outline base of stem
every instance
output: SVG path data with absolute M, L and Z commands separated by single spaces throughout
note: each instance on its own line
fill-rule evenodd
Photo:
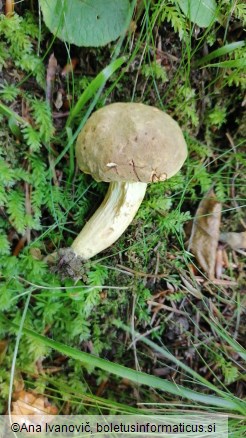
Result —
M 70 277 L 74 280 L 78 280 L 85 277 L 85 273 L 86 271 L 84 265 L 84 261 L 81 257 L 76 255 L 72 248 L 60 248 L 57 253 L 56 265 L 51 270 L 56 273 L 63 279 Z

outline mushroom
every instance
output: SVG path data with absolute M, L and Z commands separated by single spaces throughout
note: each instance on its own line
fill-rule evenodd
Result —
M 134 218 L 144 197 L 148 183 L 164 181 L 177 173 L 182 166 L 187 156 L 187 147 L 181 130 L 177 123 L 166 113 L 154 107 L 139 103 L 113 103 L 94 112 L 85 125 L 78 137 L 76 147 L 76 156 L 79 168 L 85 173 L 90 174 L 97 181 L 104 181 L 110 183 L 105 199 L 71 245 L 73 252 L 73 257 L 78 256 L 83 260 L 88 260 L 114 243 L 122 234 Z

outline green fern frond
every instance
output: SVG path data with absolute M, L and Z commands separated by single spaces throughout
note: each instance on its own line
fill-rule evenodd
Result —
M 10 252 L 10 244 L 8 240 L 7 236 L 4 232 L 4 231 L 0 229 L 0 254 L 3 255 L 8 255 Z
M 199 122 L 199 119 L 197 114 L 195 89 L 185 85 L 181 85 L 178 90 L 177 93 L 177 98 L 180 103 L 179 109 L 179 113 L 181 108 L 181 113 L 180 118 L 181 116 L 184 121 L 184 123 L 188 123 L 185 121 L 188 120 L 194 127 L 198 126 Z
M 194 173 L 193 180 L 194 183 L 200 186 L 202 194 L 207 192 L 211 186 L 212 184 L 212 178 L 210 174 L 209 174 L 204 166 L 199 164 L 200 165 L 195 166 L 193 170 Z
M 106 268 L 105 268 L 99 264 L 98 264 L 94 266 L 93 267 L 89 272 L 88 275 L 88 283 L 90 286 L 94 286 L 103 285 L 108 276 L 108 272 Z
M 244 3 L 239 3 L 235 2 L 234 9 L 234 16 L 240 20 L 243 24 L 244 26 L 246 23 L 246 4 Z
M 145 64 L 143 65 L 141 70 L 143 75 L 148 78 L 151 77 L 155 77 L 153 78 L 157 79 L 161 80 L 162 83 L 168 82 L 168 78 L 167 73 L 164 67 L 157 62 L 155 61 L 151 62 L 153 63 Z
M 38 131 L 32 128 L 30 125 L 25 127 L 22 130 L 23 136 L 27 144 L 30 148 L 30 151 L 35 152 L 39 150 L 41 146 L 40 137 L 40 135 Z
M 28 183 L 31 183 L 31 177 L 29 172 L 21 168 L 16 168 L 15 170 L 14 168 L 14 172 L 15 180 L 18 181 L 24 181 Z
M 52 121 L 51 113 L 49 105 L 45 101 L 41 101 L 36 99 L 29 99 L 29 101 L 31 108 L 33 117 L 35 121 L 36 126 L 40 134 L 40 137 L 44 143 L 48 143 L 51 139 L 54 133 L 54 129 Z
M 12 54 L 16 57 L 20 57 L 22 53 L 31 53 L 32 49 L 32 43 L 30 38 L 21 27 L 22 22 L 23 18 L 15 14 L 11 17 L 7 17 L 3 15 L 0 16 L 0 34 L 7 40 L 10 45 L 10 50 Z
M 108 276 L 108 272 L 105 268 L 98 264 L 98 265 L 93 266 L 93 268 L 89 271 L 88 276 L 88 280 L 87 282 L 92 288 L 88 293 L 84 302 L 83 310 L 85 316 L 88 316 L 95 305 L 96 307 L 100 301 L 100 288 L 104 283 Z
M 10 286 L 10 282 L 12 282 L 14 282 L 13 289 L 17 286 L 19 286 L 15 289 L 22 292 L 22 286 L 23 285 L 15 283 L 18 281 L 15 279 L 13 280 L 14 277 L 20 275 L 19 264 L 18 264 L 15 256 L 9 255 L 5 255 L 0 258 L 1 273 L 7 278 L 10 279 L 10 277 L 12 281 L 9 280 L 9 284 Z M 22 273 L 24 272 L 23 270 Z
M 198 139 L 191 137 L 189 139 L 189 152 L 190 154 L 194 153 L 199 157 L 203 159 L 205 157 L 211 157 L 212 155 L 212 151 L 210 147 L 207 144 L 200 142 Z
M 7 209 L 9 216 L 10 221 L 19 234 L 23 234 L 25 230 L 26 223 L 25 222 L 25 200 L 23 192 L 19 190 L 12 190 L 9 195 L 8 198 L 8 202 Z
M 14 172 L 6 162 L 1 158 L 0 159 L 0 182 L 4 185 L 2 186 L 11 187 L 14 183 L 15 179 L 14 174 Z
M 69 333 L 71 338 L 75 338 L 73 337 L 79 336 L 79 341 L 81 342 L 90 339 L 91 335 L 89 325 L 90 325 L 85 319 L 84 315 L 78 315 L 71 321 L 69 321 L 69 326 L 67 330 Z
M 170 23 L 174 30 L 174 31 L 178 33 L 181 40 L 186 36 L 187 36 L 185 19 L 184 18 L 181 13 L 175 6 L 171 6 L 166 4 L 163 2 L 163 4 L 162 8 L 160 12 L 160 18 L 162 22 L 166 21 Z
M 5 84 L 0 84 L 1 89 L 0 90 L 0 95 L 4 102 L 10 103 L 14 101 L 18 95 L 19 94 L 19 90 L 18 89 L 15 85 L 11 84 L 3 83 Z
M 38 278 L 39 280 L 43 278 L 46 272 L 46 264 L 42 260 L 38 260 L 33 257 L 30 253 L 26 254 L 22 254 L 21 253 L 19 266 L 22 271 L 26 273 L 26 278 L 30 281 L 37 281 Z
M 35 15 L 30 12 L 27 12 L 24 17 L 24 19 L 21 23 L 21 26 L 24 33 L 28 35 L 34 39 L 38 39 L 41 40 L 43 35 L 42 34 L 40 31 L 37 21 L 38 20 L 35 20 L 34 16 Z
M 6 66 L 6 60 L 8 59 L 8 55 L 7 46 L 4 42 L 1 42 L 0 47 L 0 71 L 2 71 L 2 68 Z
M 166 214 L 165 214 L 164 218 L 166 218 L 162 222 L 162 229 L 169 233 L 175 233 L 175 232 L 179 234 L 182 233 L 184 223 L 191 219 L 191 217 L 190 212 L 181 212 L 177 210 L 173 210 Z
M 224 203 L 225 203 L 228 196 L 226 191 L 226 187 L 225 186 L 221 180 L 218 180 L 216 184 L 215 189 L 216 196 L 219 202 Z
M 8 285 L 9 284 L 3 284 L 1 285 L 0 304 L 0 311 L 5 311 L 12 307 L 12 304 L 11 299 L 13 294 L 10 289 Z
M 4 205 L 7 201 L 7 195 L 5 187 L 2 185 L 0 185 L 0 207 L 4 206 Z
M 31 202 L 33 213 L 33 220 L 36 222 L 35 229 L 39 229 L 40 224 L 41 210 L 41 206 L 45 203 L 46 195 L 50 191 L 49 186 L 49 179 L 47 179 L 47 174 L 46 167 L 44 162 L 40 160 L 39 156 L 33 154 L 30 157 L 31 173 L 30 178 L 31 176 L 31 182 L 33 190 L 31 196 Z
M 17 66 L 28 73 L 32 73 L 35 77 L 39 85 L 43 88 L 45 87 L 45 69 L 41 59 L 39 58 L 34 54 L 30 53 L 25 53 L 27 54 L 24 54 L 19 58 L 15 60 L 16 66 Z

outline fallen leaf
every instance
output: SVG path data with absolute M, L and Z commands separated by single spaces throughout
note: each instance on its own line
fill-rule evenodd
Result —
M 45 423 L 52 421 L 54 415 L 57 415 L 58 411 L 57 407 L 51 404 L 46 397 L 27 391 L 23 390 L 15 393 L 14 396 L 17 399 L 12 403 L 11 416 L 11 421 L 28 425 L 28 426 L 33 425 L 34 427 L 38 424 L 45 425 Z
M 61 73 L 61 76 L 65 77 L 66 76 L 70 73 L 74 71 L 79 61 L 78 58 L 72 58 L 70 62 L 66 64 Z
M 17 400 L 12 403 L 12 407 L 11 414 L 14 415 L 23 415 L 27 414 L 28 415 L 38 414 L 57 415 L 58 411 L 57 407 L 49 403 L 48 399 L 42 395 L 39 395 L 29 391 L 21 390 L 23 391 L 17 392 L 18 396 Z
M 221 233 L 219 238 L 220 242 L 228 244 L 232 249 L 245 249 L 246 247 L 246 232 L 236 233 L 238 232 L 228 232 L 226 233 Z
M 201 201 L 197 210 L 193 223 L 192 231 L 189 243 L 189 249 L 195 256 L 200 266 L 208 276 L 213 281 L 215 273 L 216 254 L 219 238 L 219 232 L 221 216 L 221 204 L 217 199 L 213 190 L 211 189 Z

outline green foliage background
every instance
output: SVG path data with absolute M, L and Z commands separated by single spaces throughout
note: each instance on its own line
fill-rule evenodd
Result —
M 156 290 L 168 287 L 168 305 L 178 306 L 185 301 L 189 323 L 194 318 L 197 302 L 182 286 L 182 275 L 190 280 L 189 263 L 195 262 L 186 250 L 184 229 L 194 215 L 198 202 L 212 185 L 226 212 L 224 223 L 225 228 L 237 230 L 243 216 L 241 207 L 245 204 L 244 172 L 246 162 L 242 147 L 245 130 L 245 119 L 238 115 L 246 85 L 244 72 L 245 50 L 243 43 L 233 50 L 226 49 L 216 60 L 222 68 L 208 67 L 205 80 L 202 71 L 194 66 L 197 61 L 203 67 L 208 64 L 201 48 L 204 44 L 210 53 L 217 49 L 217 34 L 223 34 L 223 47 L 232 42 L 227 33 L 229 20 L 244 24 L 246 11 L 243 3 L 233 4 L 224 0 L 218 2 L 219 19 L 196 36 L 194 24 L 189 21 L 174 0 L 165 2 L 143 2 L 144 9 L 139 30 L 132 49 L 132 36 L 129 32 L 119 54 L 126 57 L 126 62 L 117 73 L 110 75 L 106 86 L 98 96 L 98 84 L 90 96 L 96 108 L 115 100 L 133 100 L 155 105 L 169 112 L 183 128 L 189 148 L 189 158 L 183 170 L 164 185 L 151 185 L 137 216 L 127 231 L 114 246 L 85 265 L 83 278 L 76 282 L 69 279 L 63 280 L 49 268 L 46 256 L 58 248 L 69 244 L 91 214 L 94 205 L 99 205 L 106 190 L 106 185 L 98 184 L 79 172 L 75 172 L 72 135 L 68 129 L 58 129 L 54 122 L 51 109 L 45 98 L 45 71 L 49 54 L 45 52 L 50 37 L 46 30 L 41 31 L 33 13 L 14 14 L 10 19 L 0 15 L 0 63 L 5 79 L 0 89 L 0 111 L 1 117 L 0 142 L 0 310 L 7 319 L 0 318 L 0 338 L 8 341 L 8 353 L 0 356 L 0 410 L 4 413 L 9 392 L 10 372 L 18 332 L 26 302 L 30 298 L 25 320 L 25 328 L 44 335 L 64 345 L 64 357 L 67 345 L 128 367 L 136 368 L 134 353 L 127 350 L 131 340 L 123 327 L 122 323 L 130 326 L 134 320 L 134 329 L 144 333 L 149 331 L 149 339 L 162 346 L 170 324 L 168 313 L 160 313 L 158 332 L 152 331 L 153 317 L 148 304 Z M 44 342 L 34 337 L 23 335 L 19 346 L 14 376 L 23 375 L 26 387 L 53 397 L 62 410 L 66 401 L 72 402 L 73 413 L 85 413 L 88 407 L 80 401 L 86 397 L 90 400 L 89 413 L 96 412 L 100 403 L 104 408 L 109 401 L 108 409 L 128 409 L 137 392 L 135 387 L 122 391 L 120 402 L 115 389 L 119 383 L 113 375 L 103 400 L 91 393 L 109 377 L 105 370 L 96 370 L 92 362 L 82 367 L 80 361 L 70 357 L 64 360 Z M 201 329 L 196 340 L 192 331 L 187 335 L 199 358 L 208 369 L 218 390 L 226 392 L 233 405 L 239 402 L 233 395 L 235 387 L 242 377 L 242 367 L 228 350 L 217 346 L 221 340 L 236 351 L 232 335 L 241 307 L 241 290 L 244 279 L 241 275 L 238 287 L 229 298 L 217 286 L 211 286 L 216 304 L 222 312 L 225 302 L 234 309 L 228 320 L 222 315 L 217 320 L 219 329 L 208 347 Z M 139 346 L 137 353 L 140 368 L 151 375 L 154 356 L 160 367 L 172 369 L 174 365 L 162 357 L 156 359 L 152 347 L 148 349 Z M 160 27 L 165 35 L 164 41 L 171 40 L 163 50 L 167 54 L 173 44 L 175 49 L 165 68 L 153 52 L 155 26 Z M 69 78 L 66 84 L 76 103 L 93 82 L 94 77 L 86 74 Z M 143 277 L 125 273 L 122 264 L 141 274 L 155 271 L 157 247 L 161 273 L 167 276 L 155 285 Z M 136 399 L 179 403 L 175 397 L 140 387 Z M 109 64 L 108 54 L 114 54 L 113 44 L 107 50 L 95 49 L 100 71 Z M 233 117 L 234 145 L 225 147 L 224 131 Z M 236 183 L 238 208 L 234 209 L 231 197 L 231 183 L 236 168 L 238 174 Z M 46 371 L 54 364 L 61 368 L 57 375 L 36 372 L 40 359 Z M 75 110 L 72 126 L 79 126 L 81 115 L 86 116 L 89 103 L 85 101 L 78 115 Z M 200 305 L 207 316 L 211 318 L 210 298 L 206 291 Z M 193 386 L 206 393 L 210 391 L 209 382 L 206 390 L 194 377 Z M 25 244 L 16 258 L 12 253 L 22 238 Z M 187 374 L 181 369 L 177 383 L 187 383 Z M 216 364 L 220 377 L 214 376 L 212 364 Z M 180 353 L 185 361 L 185 349 L 181 348 Z M 230 67 L 223 65 L 223 61 L 231 61 Z M 23 107 L 31 117 L 23 116 Z M 226 326 L 226 340 L 221 329 Z M 206 104 L 201 112 L 201 101 Z M 234 272 L 226 272 L 233 278 Z M 238 412 L 242 413 L 241 403 Z

